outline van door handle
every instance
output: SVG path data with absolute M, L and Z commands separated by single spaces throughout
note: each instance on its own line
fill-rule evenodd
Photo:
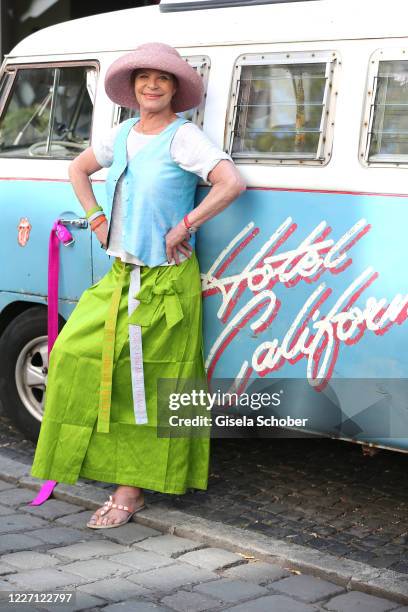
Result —
M 75 219 L 59 219 L 59 222 L 63 225 L 72 225 L 81 229 L 87 229 L 88 227 L 88 220 L 84 218 L 79 218 Z

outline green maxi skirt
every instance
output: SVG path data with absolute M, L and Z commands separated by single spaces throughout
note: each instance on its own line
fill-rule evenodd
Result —
M 207 489 L 210 437 L 157 437 L 157 379 L 205 379 L 202 340 L 201 282 L 198 262 L 194 254 L 178 266 L 140 267 L 140 291 L 136 294 L 140 303 L 132 315 L 128 317 L 128 293 L 132 266 L 116 258 L 109 272 L 97 283 L 84 292 L 53 346 L 50 356 L 44 415 L 31 473 L 34 477 L 72 484 L 80 477 L 101 481 L 150 489 L 166 493 L 181 494 L 188 488 Z M 136 424 L 133 407 L 128 322 L 140 325 L 142 330 L 143 370 L 148 424 Z M 110 408 L 108 431 L 100 432 L 97 427 L 100 402 L 102 353 L 106 337 L 105 322 L 110 315 L 115 294 L 117 318 L 112 342 Z

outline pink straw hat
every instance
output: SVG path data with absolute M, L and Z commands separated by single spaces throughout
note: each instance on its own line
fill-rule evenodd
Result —
M 135 96 L 133 80 L 133 74 L 136 69 L 140 68 L 161 70 L 172 74 L 178 79 L 177 90 L 172 100 L 172 108 L 174 112 L 181 112 L 199 106 L 204 94 L 204 86 L 200 76 L 179 54 L 177 50 L 168 45 L 161 43 L 146 43 L 139 46 L 134 50 L 120 57 L 109 67 L 105 79 L 105 90 L 110 99 L 118 105 L 137 110 L 139 106 Z

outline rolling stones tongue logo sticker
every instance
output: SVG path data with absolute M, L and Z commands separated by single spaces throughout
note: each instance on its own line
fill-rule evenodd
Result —
M 22 217 L 17 228 L 18 230 L 18 244 L 23 247 L 26 246 L 30 236 L 30 234 L 32 227 L 27 217 Z

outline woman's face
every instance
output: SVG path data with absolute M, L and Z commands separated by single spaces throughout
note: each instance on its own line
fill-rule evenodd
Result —
M 176 87 L 175 78 L 171 74 L 154 69 L 141 69 L 136 72 L 134 84 L 136 98 L 140 106 L 140 110 L 151 112 L 161 112 L 165 110 L 171 109 L 171 101 L 173 96 L 176 91 Z

